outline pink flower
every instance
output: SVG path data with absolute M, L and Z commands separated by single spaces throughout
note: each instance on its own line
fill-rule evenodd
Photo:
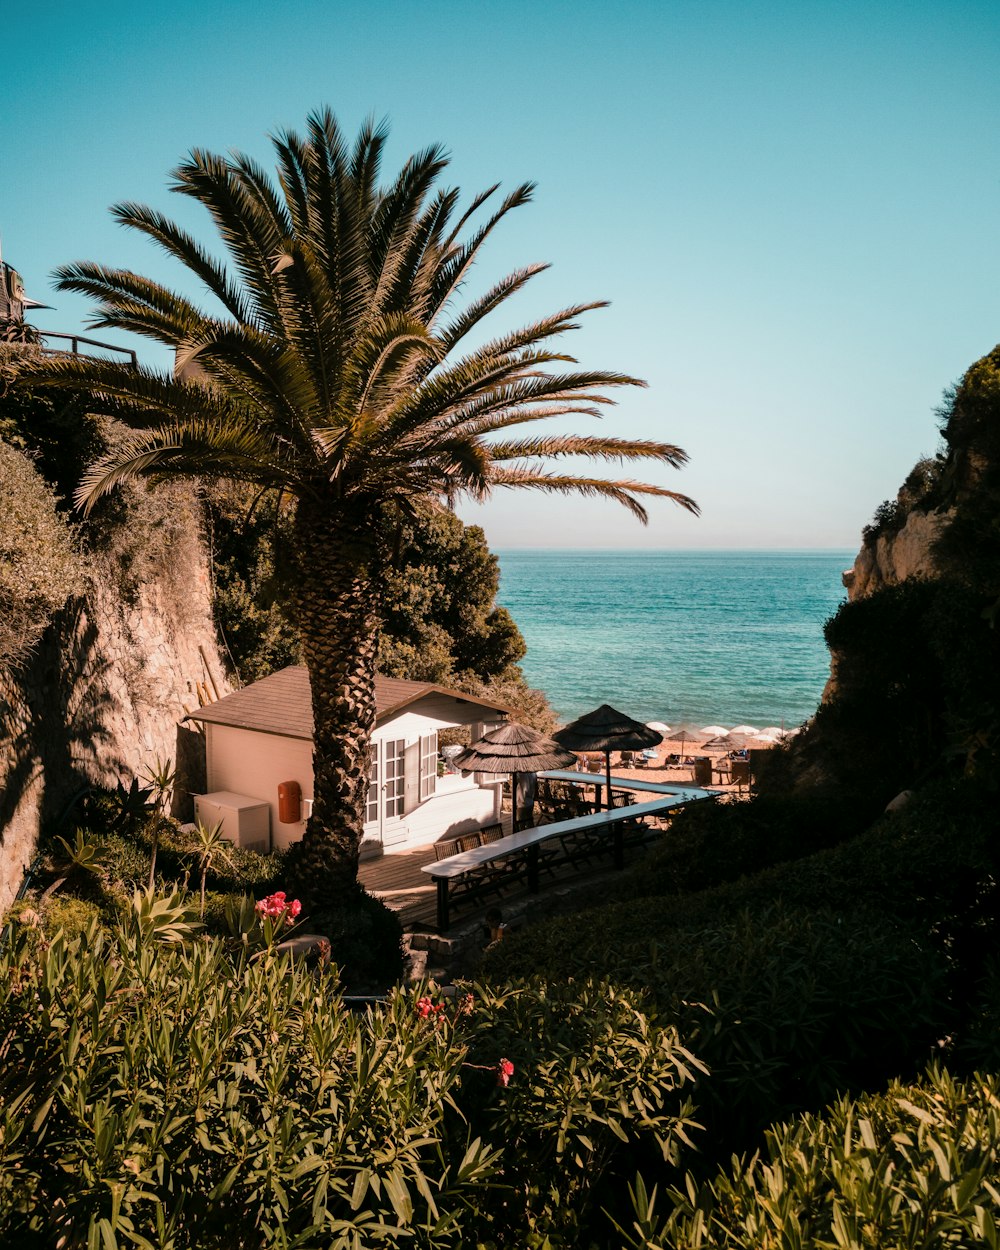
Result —
M 456 1014 L 463 1016 L 472 1015 L 474 1008 L 474 998 L 472 993 L 467 993 L 459 1000 L 456 1011 Z
M 273 894 L 259 901 L 255 906 L 256 912 L 266 918 L 280 922 L 283 918 L 290 925 L 301 912 L 301 904 L 299 900 L 287 901 L 287 897 L 284 891 L 278 891 Z
M 419 1018 L 426 1019 L 431 1013 L 433 1009 L 433 1005 L 432 1000 L 428 997 L 424 996 L 419 999 L 416 1006 L 416 1010 Z
M 504 1088 L 508 1086 L 511 1078 L 515 1070 L 513 1063 L 506 1058 L 502 1058 L 497 1065 L 497 1085 Z

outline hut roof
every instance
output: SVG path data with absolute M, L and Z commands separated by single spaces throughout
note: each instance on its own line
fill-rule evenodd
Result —
M 289 666 L 190 714 L 188 719 L 308 740 L 313 737 L 313 721 L 309 675 L 305 666 Z M 376 675 L 375 693 L 377 724 L 387 720 L 429 695 L 436 694 L 482 710 L 485 719 L 509 713 L 504 705 L 433 684 L 388 678 Z

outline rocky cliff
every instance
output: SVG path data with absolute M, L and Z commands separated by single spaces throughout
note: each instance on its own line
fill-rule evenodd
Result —
M 906 515 L 905 521 L 898 531 L 878 534 L 864 541 L 852 568 L 844 571 L 843 582 L 850 600 L 861 598 L 886 586 L 897 584 L 911 577 L 929 577 L 937 574 L 938 566 L 934 553 L 934 544 L 954 515 L 954 510 L 926 511 L 915 509 Z
M 180 725 L 184 715 L 198 705 L 197 683 L 227 694 L 212 615 L 208 561 L 195 500 L 187 487 L 170 486 L 135 490 L 111 540 L 88 554 L 85 593 L 60 612 L 27 665 L 0 685 L 0 911 L 12 901 L 43 827 L 60 821 L 72 799 L 89 783 L 113 785 L 121 778 L 127 783 L 158 757 L 174 760 L 182 774 L 175 803 L 181 813 L 189 790 L 196 787 L 203 759 L 199 734 Z

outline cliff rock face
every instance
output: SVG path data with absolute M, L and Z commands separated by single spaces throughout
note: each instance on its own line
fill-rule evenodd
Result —
M 915 510 L 909 513 L 902 528 L 898 532 L 880 534 L 874 541 L 863 544 L 852 569 L 844 571 L 843 581 L 851 601 L 861 598 L 887 585 L 893 585 L 915 576 L 933 577 L 939 570 L 932 554 L 933 544 L 954 514 L 952 510 L 927 512 Z
M 208 561 L 191 495 L 167 487 L 165 507 L 155 517 L 139 512 L 123 530 L 125 542 L 91 557 L 86 594 L 63 610 L 18 678 L 0 684 L 0 911 L 10 904 L 31 861 L 41 828 L 61 819 L 72 799 L 89 783 L 127 784 L 158 757 L 173 760 L 180 773 L 174 811 L 184 815 L 191 789 L 197 789 L 203 761 L 200 734 L 179 724 L 187 712 L 198 706 L 197 682 L 228 694 L 212 615 Z

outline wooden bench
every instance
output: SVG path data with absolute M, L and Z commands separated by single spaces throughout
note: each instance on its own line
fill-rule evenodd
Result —
M 617 869 L 624 866 L 625 833 L 628 826 L 640 827 L 645 818 L 659 816 L 693 799 L 689 791 L 678 794 L 526 829 L 504 836 L 489 844 L 476 847 L 422 866 L 421 870 L 435 879 L 437 890 L 437 922 L 440 933 L 448 930 L 450 919 L 450 888 L 457 890 L 463 898 L 477 898 L 502 889 L 505 879 L 500 874 L 504 861 L 523 861 L 529 891 L 538 892 L 541 849 L 547 843 L 565 850 L 575 838 L 585 834 L 589 841 L 600 833 L 605 835 Z M 520 875 L 517 867 L 505 874 L 507 882 L 513 882 Z M 716 797 L 699 791 L 696 798 Z

